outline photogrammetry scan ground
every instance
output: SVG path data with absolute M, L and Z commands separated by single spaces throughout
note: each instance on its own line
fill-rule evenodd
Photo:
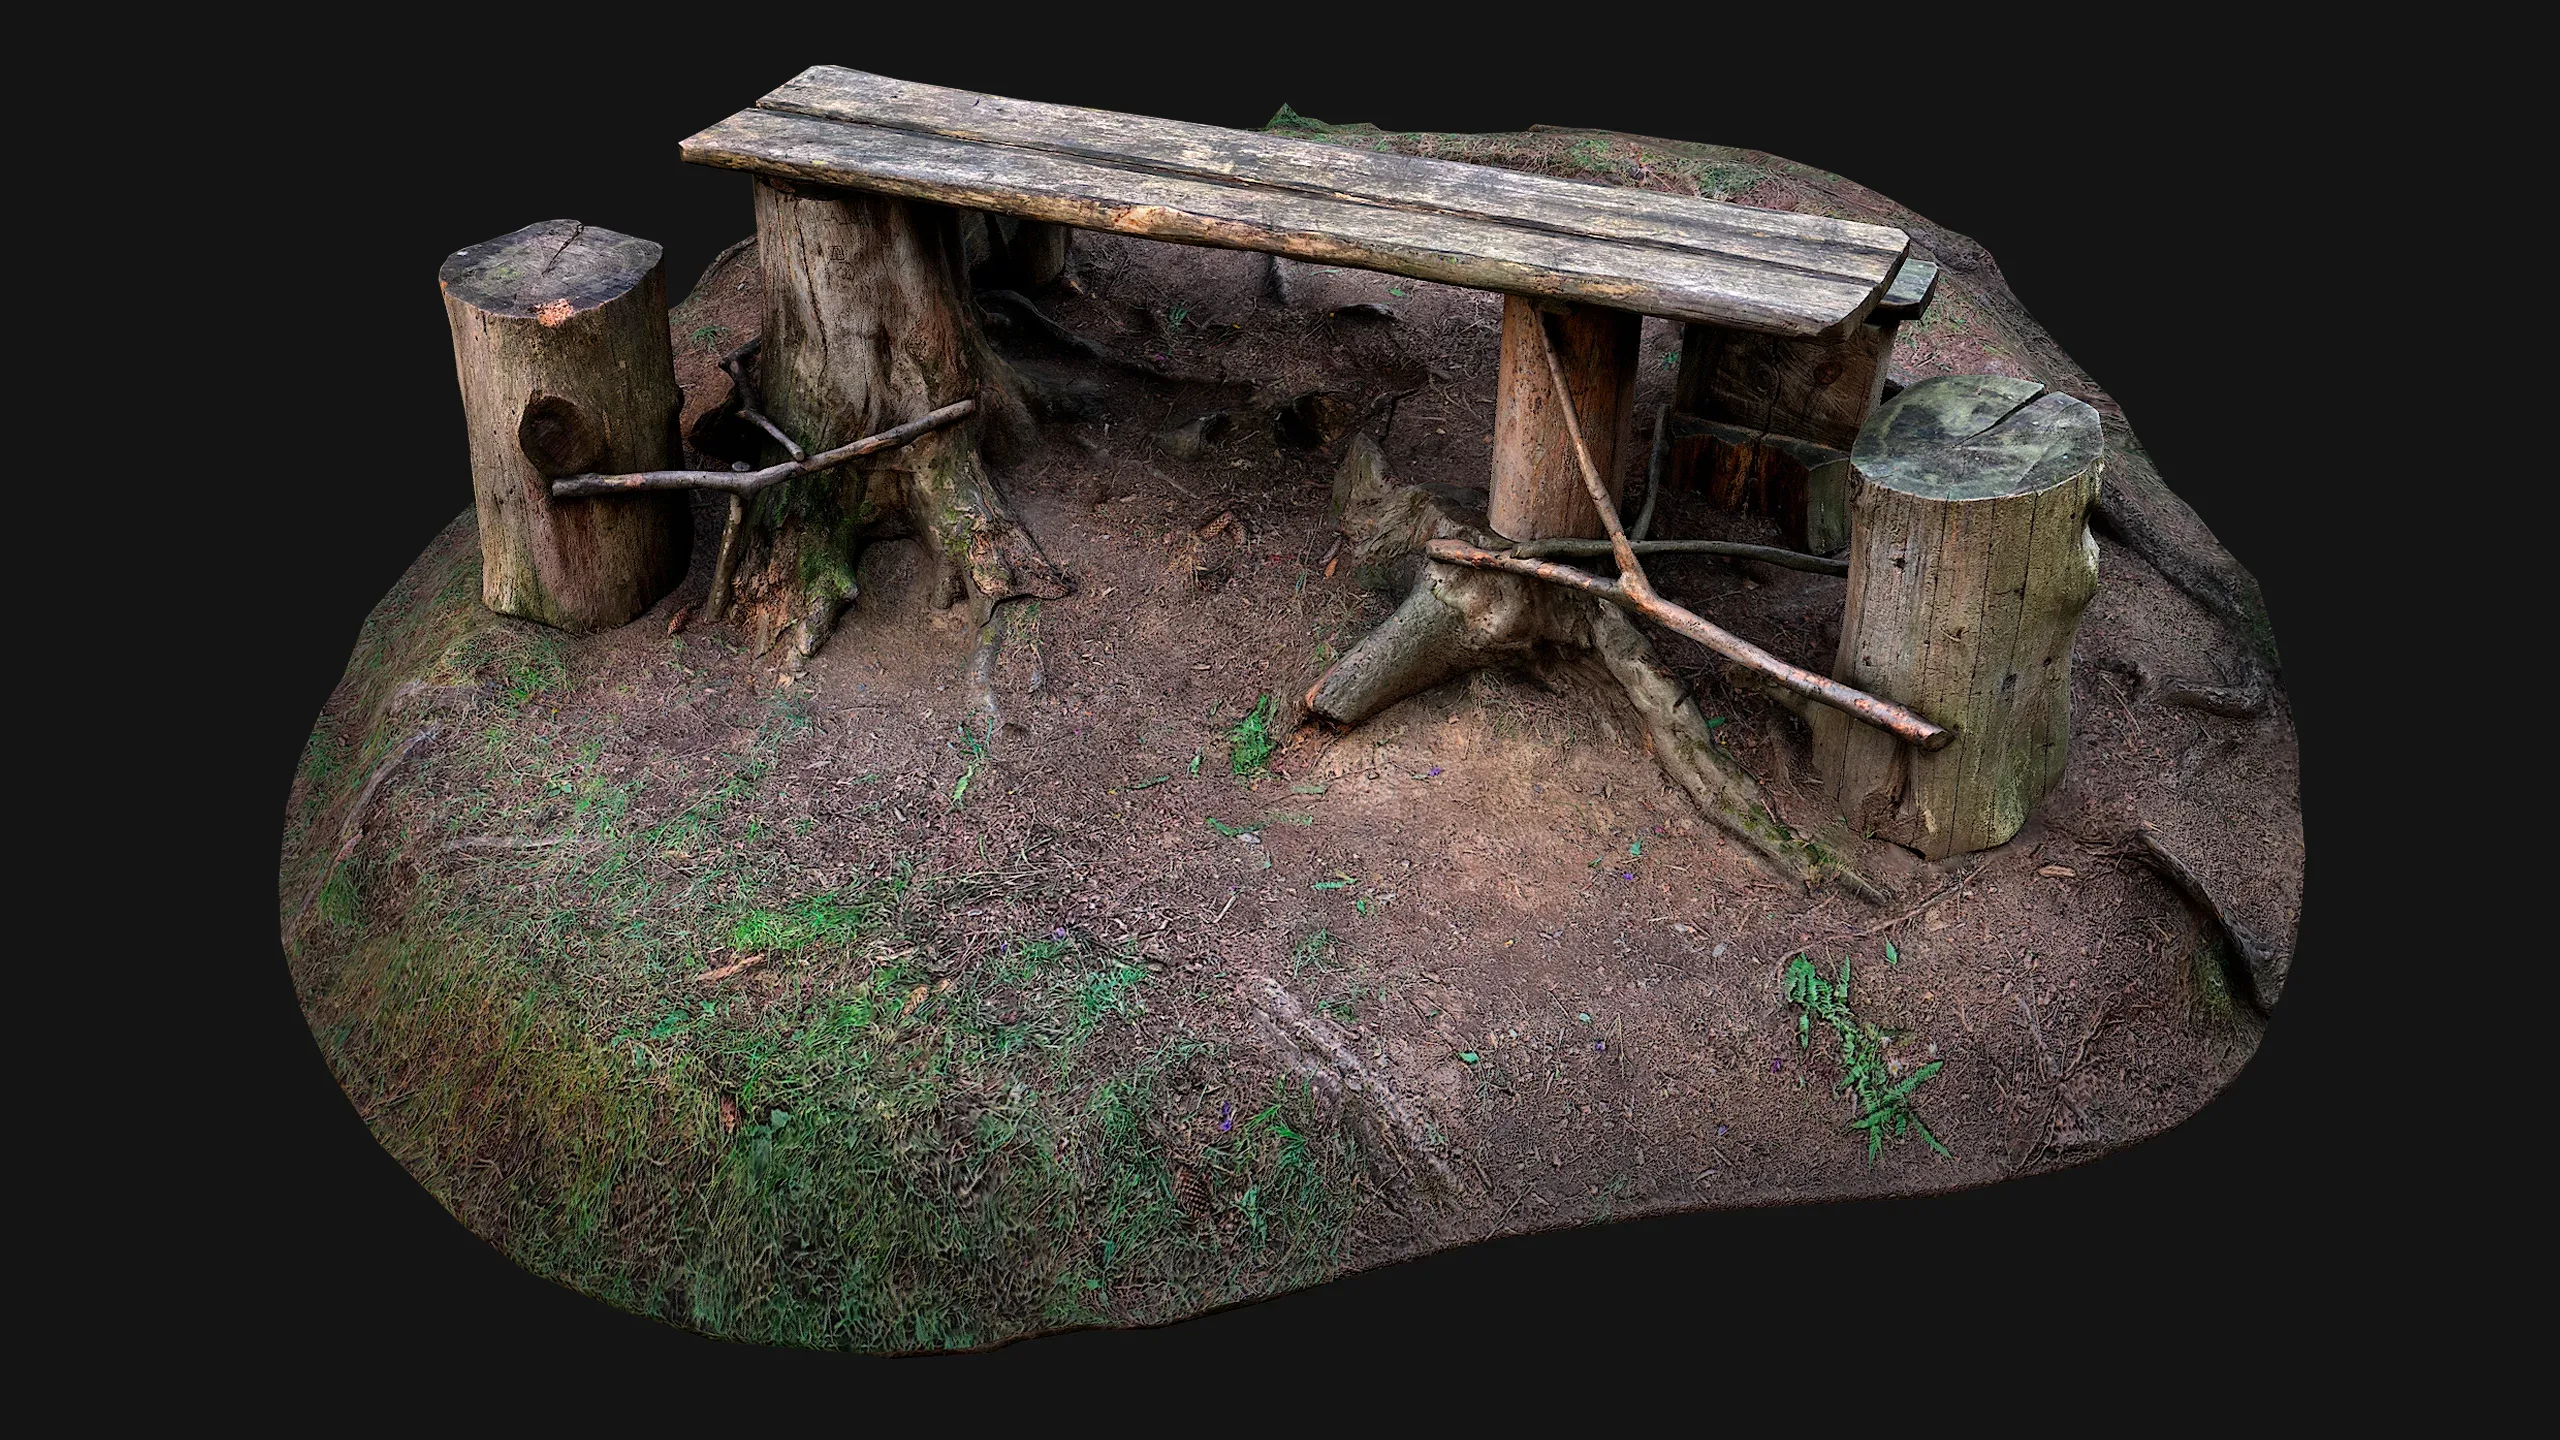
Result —
M 1982 249 L 1849 182 L 1759 153 L 1574 130 L 1456 137 L 1322 126 L 1285 113 L 1275 124 L 1334 141 L 1903 226 L 1946 273 L 1928 314 L 1899 331 L 1892 378 L 1977 372 L 2032 377 L 2090 402 L 2107 422 L 2099 588 L 2077 638 L 2068 777 L 2012 843 L 1933 865 L 1887 846 L 1867 861 L 1889 903 L 1779 880 L 1663 776 L 1621 694 L 1569 671 L 1488 670 L 1422 693 L 1345 732 L 1300 720 L 1301 696 L 1400 599 L 1411 569 L 1365 559 L 1337 530 L 1336 478 L 1371 436 L 1397 483 L 1482 491 L 1492 437 L 1499 297 L 1246 254 L 1079 233 L 1067 280 L 1028 298 L 1087 350 L 1005 303 L 986 306 L 996 347 L 1052 396 L 1036 451 L 997 475 L 1016 513 L 1077 584 L 1072 597 L 1004 605 L 993 739 L 962 727 L 975 631 L 918 599 L 914 541 L 878 542 L 861 558 L 861 598 L 804 668 L 749 628 L 700 623 L 724 502 L 700 500 L 691 577 L 644 619 L 576 637 L 489 614 L 468 509 L 379 604 L 313 734 L 289 800 L 278 898 L 294 980 L 326 1060 L 380 1141 L 460 1221 L 533 1272 L 667 1322 L 741 1339 L 894 1352 L 985 1345 L 1066 1325 L 1155 1323 L 1483 1237 L 1683 1209 L 1945 1190 L 2071 1164 L 2173 1125 L 2205 1104 L 2251 1055 L 2296 929 L 2302 870 L 2295 736 L 2254 585 L 2152 473 L 2119 410 L 2021 310 Z M 1647 567 L 1668 596 L 1803 666 L 1830 669 L 1845 582 L 1745 561 L 1666 555 Z M 761 272 L 751 244 L 726 253 L 672 314 L 688 434 L 707 445 L 730 383 L 714 364 L 762 323 Z M 1801 721 L 1724 686 L 1703 649 L 1651 632 L 1791 825 L 1823 818 Z M 1653 533 L 1778 543 L 1773 525 L 1665 493 Z M 1673 383 L 1678 326 L 1647 321 L 1636 455 Z

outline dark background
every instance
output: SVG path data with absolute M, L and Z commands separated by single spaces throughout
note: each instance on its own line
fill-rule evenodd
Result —
M 297 753 L 368 609 L 471 494 L 436 267 L 448 252 L 544 218 L 569 217 L 661 241 L 672 301 L 719 249 L 752 231 L 745 178 L 680 163 L 676 142 L 816 62 L 1003 94 L 1253 128 L 1284 102 L 1315 118 L 1458 132 L 1570 123 L 1759 148 L 1854 179 L 1987 246 L 2030 311 L 2122 404 L 2162 472 L 2265 587 L 2302 736 L 2311 869 L 2297 969 L 2259 1055 L 2222 1098 L 2169 1134 L 2063 1173 L 1946 1197 L 1678 1217 L 1476 1246 L 1156 1332 L 1056 1336 L 999 1351 L 992 1364 L 1200 1363 L 1244 1381 L 1256 1365 L 1331 1355 L 1398 1367 L 1455 1344 L 1706 1336 L 1802 1344 L 1837 1366 L 1965 1336 L 1983 1315 L 2019 1345 L 2066 1344 L 2097 1364 L 2117 1333 L 2222 1363 L 2232 1339 L 2305 1321 L 2310 1287 L 2355 1282 L 2331 1220 L 2358 1190 L 2359 1115 L 2329 1102 L 2368 1039 L 2344 1007 L 2381 943 L 2338 913 L 2355 859 L 2337 797 L 2348 645 L 2318 573 L 2328 540 L 2290 499 L 2301 478 L 2263 443 L 2265 406 L 2318 406 L 2319 365 L 2268 364 L 2271 347 L 2320 355 L 2338 342 L 2293 303 L 2312 267 L 2290 230 L 2337 199 L 2321 163 L 2337 142 L 2334 113 L 2297 91 L 2283 58 L 2127 33 L 1936 34 L 1846 22 L 1776 39 L 1570 8 L 1546 29 L 1484 33 L 1350 12 L 1237 19 L 1093 17 L 1020 29 L 959 8 L 816 30 L 712 12 L 617 55 L 589 30 L 518 34 L 467 55 L 444 43 L 330 53 L 290 36 L 225 81 L 223 174 L 189 219 L 202 235 L 288 267 L 246 335 L 225 337 L 204 382 L 215 393 L 288 375 L 288 417 L 254 427 L 262 497 L 243 603 L 277 640 L 230 653 L 220 780 L 236 789 L 236 839 L 207 863 L 224 881 L 219 986 L 238 1013 L 221 1032 L 215 1169 L 188 1228 L 219 1269 L 202 1293 L 209 1312 L 242 1317 L 245 1341 L 300 1366 L 547 1375 L 604 1356 L 790 1374 L 815 1360 L 721 1345 L 620 1313 L 526 1275 L 456 1224 L 374 1144 L 329 1076 L 300 1017 L 274 937 L 274 850 Z M 210 485 L 180 524 L 238 526 L 236 497 Z M 2386 1229 L 2359 1235 L 2365 1262 L 2395 1252 Z M 1434 1368 L 1434 1386 L 1487 1376 Z

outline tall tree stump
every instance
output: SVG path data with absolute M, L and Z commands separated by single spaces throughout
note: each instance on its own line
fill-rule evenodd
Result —
M 440 268 L 467 428 L 484 568 L 483 599 L 491 610 L 577 632 L 623 625 L 648 610 L 683 578 L 690 550 L 690 509 L 684 493 L 664 492 L 554 501 L 547 486 L 552 478 L 591 471 L 625 473 L 677 465 L 680 393 L 675 383 L 659 244 L 569 220 L 553 220 L 456 252 Z
M 917 537 L 929 552 L 934 603 L 943 609 L 966 602 L 981 625 L 997 602 L 1018 595 L 1063 596 L 1067 582 L 1008 512 L 979 455 L 982 436 L 1024 413 L 1008 367 L 989 349 L 978 326 L 966 272 L 958 211 L 875 193 L 824 189 L 759 177 L 755 186 L 758 250 L 766 275 L 768 315 L 755 365 L 763 412 L 806 451 L 815 454 L 974 396 L 980 414 L 873 459 L 782 482 L 756 494 L 743 517 L 732 602 L 750 617 L 760 651 L 788 635 L 797 656 L 814 654 L 856 592 L 855 562 L 862 543 L 895 533 Z M 768 440 L 767 463 L 785 458 Z
M 1492 530 L 1514 541 L 1554 538 L 1597 538 L 1607 532 L 1587 492 L 1542 351 L 1533 332 L 1544 308 L 1558 318 L 1550 330 L 1584 440 L 1615 504 L 1624 497 L 1620 460 L 1630 449 L 1642 319 L 1638 315 L 1604 308 L 1504 297 L 1488 518 Z
M 1922 380 L 1883 405 L 1856 440 L 1846 607 L 1833 678 L 1909 707 L 1956 737 L 1932 754 L 1826 708 L 1811 712 L 1818 767 L 1833 799 L 1858 829 L 1915 848 L 1930 860 L 2004 844 L 2061 775 L 2068 752 L 2070 657 L 2079 617 L 2096 588 L 2098 554 L 2086 517 L 2098 494 L 2103 445 L 2098 416 L 2087 404 L 2026 380 L 1968 375 Z

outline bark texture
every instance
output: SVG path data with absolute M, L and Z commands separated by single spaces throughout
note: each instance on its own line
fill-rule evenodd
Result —
M 679 463 L 678 392 L 669 341 L 661 246 L 570 220 L 553 220 L 454 253 L 439 269 L 467 428 L 483 561 L 483 600 L 494 611 L 577 632 L 618 627 L 645 612 L 682 580 L 690 548 L 690 512 L 684 495 L 666 493 L 555 501 L 547 488 L 551 478 L 590 471 L 644 471 Z
M 1884 405 L 1851 452 L 1856 474 L 1845 615 L 1834 678 L 1905 705 L 1956 734 L 1944 749 L 1925 754 L 1874 728 L 1816 710 L 1811 716 L 1818 768 L 1841 811 L 1857 829 L 1912 847 L 1931 860 L 2005 843 L 2061 775 L 2068 751 L 2070 657 L 2079 617 L 2096 588 L 2098 552 L 2088 527 L 2104 450 L 2099 418 L 2088 405 L 2032 382 L 1983 375 L 1923 380 Z
M 1541 318 L 1538 304 L 1509 295 L 1504 300 L 1489 508 L 1491 529 L 1513 540 L 1599 537 L 1606 531 L 1586 488 L 1535 330 Z M 1623 501 L 1622 458 L 1630 452 L 1642 317 L 1619 311 L 1572 305 L 1559 308 L 1555 345 L 1584 441 L 1614 503 Z
M 755 190 L 759 256 L 765 268 L 769 310 L 754 368 L 764 412 L 807 452 L 821 452 L 975 396 L 981 414 L 878 457 L 776 484 L 752 498 L 743 517 L 732 604 L 748 620 L 760 650 L 787 639 L 797 657 L 814 653 L 857 592 L 855 563 L 861 544 L 877 535 L 912 534 L 932 556 L 933 601 L 942 608 L 967 603 L 979 623 L 1006 597 L 1067 594 L 1066 580 L 1008 513 L 980 455 L 982 441 L 1010 451 L 1029 424 L 1008 370 L 984 343 L 968 289 L 958 214 L 944 207 L 868 193 L 809 189 L 760 179 Z M 768 464 L 787 458 L 778 443 L 769 442 Z

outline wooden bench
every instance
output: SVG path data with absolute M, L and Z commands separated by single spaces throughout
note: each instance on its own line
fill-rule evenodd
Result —
M 1875 318 L 1909 248 L 1899 229 L 1077 107 L 1019 101 L 820 65 L 682 143 L 685 160 L 747 171 L 780 190 L 858 191 L 1153 239 L 1255 251 L 1499 292 L 1506 297 L 1490 506 L 1492 528 L 1514 540 L 1601 535 L 1545 371 L 1527 336 L 1540 309 L 1558 315 L 1559 356 L 1591 456 L 1621 500 L 1642 315 L 1685 321 L 1692 337 L 1767 337 L 1805 355 L 1871 355 L 1880 382 Z M 1690 388 L 1711 400 L 1739 383 L 1711 365 Z M 1852 385 L 1872 410 L 1875 386 Z

